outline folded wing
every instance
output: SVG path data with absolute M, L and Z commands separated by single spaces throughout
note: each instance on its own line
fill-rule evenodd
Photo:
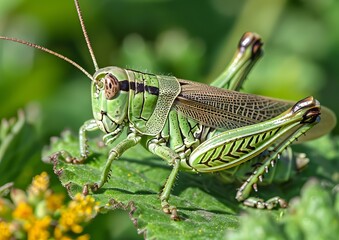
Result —
M 181 86 L 181 92 L 174 102 L 174 108 L 185 116 L 197 121 L 206 126 L 219 129 L 233 129 L 261 122 L 274 117 L 280 114 L 292 106 L 291 102 L 250 94 L 244 93 L 218 88 L 203 84 L 179 79 Z

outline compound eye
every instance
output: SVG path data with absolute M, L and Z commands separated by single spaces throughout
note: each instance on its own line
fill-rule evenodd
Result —
M 104 81 L 105 89 L 105 96 L 107 100 L 111 100 L 112 99 L 116 96 L 120 89 L 119 86 L 119 81 L 111 74 L 106 74 Z

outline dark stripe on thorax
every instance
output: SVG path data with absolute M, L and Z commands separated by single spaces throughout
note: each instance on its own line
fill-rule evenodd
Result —
M 128 80 L 124 80 L 119 82 L 119 86 L 121 91 L 127 91 L 125 92 L 129 91 L 130 86 L 129 85 L 129 81 Z
M 144 86 L 144 84 L 143 83 L 139 83 L 138 81 L 137 86 L 135 91 L 136 95 L 137 93 L 144 92 L 145 91 Z
M 125 80 L 120 82 L 120 90 L 127 91 L 128 91 L 128 84 L 130 89 L 136 92 L 136 94 L 142 92 L 146 91 L 147 92 L 152 95 L 159 95 L 159 89 L 157 87 L 151 86 L 146 85 L 145 87 L 143 83 L 137 83 L 137 85 L 135 85 L 135 82 L 130 81 L 132 82 L 123 83 L 128 80 Z M 122 84 L 124 85 L 122 88 Z M 126 87 L 125 85 L 126 83 Z
M 159 95 L 159 88 L 157 87 L 151 86 L 147 86 L 146 84 L 145 89 L 149 94 L 154 95 Z

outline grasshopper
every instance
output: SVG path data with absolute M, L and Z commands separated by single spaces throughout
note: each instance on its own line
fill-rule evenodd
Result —
M 320 102 L 311 96 L 294 102 L 239 92 L 244 80 L 262 54 L 262 42 L 258 34 L 247 32 L 241 37 L 237 50 L 231 62 L 216 80 L 209 85 L 181 79 L 171 76 L 163 76 L 112 66 L 103 68 L 99 68 L 86 31 L 78 0 L 74 0 L 81 26 L 95 69 L 93 76 L 72 60 L 47 48 L 15 38 L 0 36 L 0 39 L 21 43 L 41 50 L 56 56 L 70 63 L 83 72 L 91 81 L 91 92 L 93 119 L 86 121 L 79 129 L 80 157 L 75 158 L 65 151 L 59 153 L 69 162 L 82 163 L 89 157 L 87 132 L 100 130 L 104 133 L 103 140 L 107 145 L 115 141 L 123 131 L 127 129 L 127 137 L 111 149 L 101 175 L 97 182 L 84 184 L 83 193 L 88 194 L 103 187 L 109 176 L 112 162 L 118 159 L 125 151 L 138 144 L 142 144 L 147 150 L 165 160 L 173 168 L 160 194 L 161 207 L 165 213 L 170 214 L 172 219 L 179 220 L 177 208 L 169 203 L 170 193 L 179 170 L 195 173 L 206 173 L 219 172 L 223 180 L 230 181 L 235 179 L 245 180 L 237 192 L 236 199 L 247 206 L 259 208 L 287 207 L 287 201 L 277 196 L 266 201 L 249 195 L 253 188 L 257 192 L 257 184 L 265 181 L 264 175 L 275 165 L 275 173 L 270 180 L 279 180 L 278 174 L 288 178 L 295 172 L 307 164 L 307 157 L 291 153 L 290 145 L 297 139 L 301 142 L 322 136 L 330 131 L 336 125 L 336 118 L 330 109 L 320 107 Z M 245 175 L 250 170 L 250 176 Z M 293 164 L 294 170 L 290 170 Z

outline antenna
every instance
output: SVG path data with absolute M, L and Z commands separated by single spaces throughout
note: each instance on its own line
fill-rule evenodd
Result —
M 78 16 L 81 26 L 84 37 L 87 44 L 88 49 L 92 59 L 93 65 L 94 63 L 95 71 L 99 70 L 99 69 L 94 53 L 88 36 L 84 22 L 81 11 L 79 3 L 79 0 L 74 0 L 74 1 L 78 15 Z
M 87 77 L 93 81 L 94 81 L 93 76 L 90 74 L 82 67 L 78 64 L 72 60 L 63 55 L 53 51 L 49 49 L 33 43 L 25 41 L 20 39 L 2 36 L 0 36 L 0 40 L 5 40 L 15 42 L 26 45 L 30 47 L 35 48 L 53 55 L 71 64 L 78 69 L 84 73 Z
M 30 47 L 35 48 L 55 56 L 71 64 L 78 69 L 84 73 L 87 77 L 93 81 L 94 81 L 93 76 L 90 74 L 82 67 L 79 64 L 63 55 L 44 47 L 30 42 L 15 38 L 3 36 L 0 36 L 0 40 L 5 40 L 19 43 Z M 86 43 L 94 65 L 96 72 L 99 68 L 90 42 L 84 23 L 80 7 L 79 2 L 78 0 L 74 0 L 74 1 L 78 15 L 80 22 L 83 34 L 85 38 Z

